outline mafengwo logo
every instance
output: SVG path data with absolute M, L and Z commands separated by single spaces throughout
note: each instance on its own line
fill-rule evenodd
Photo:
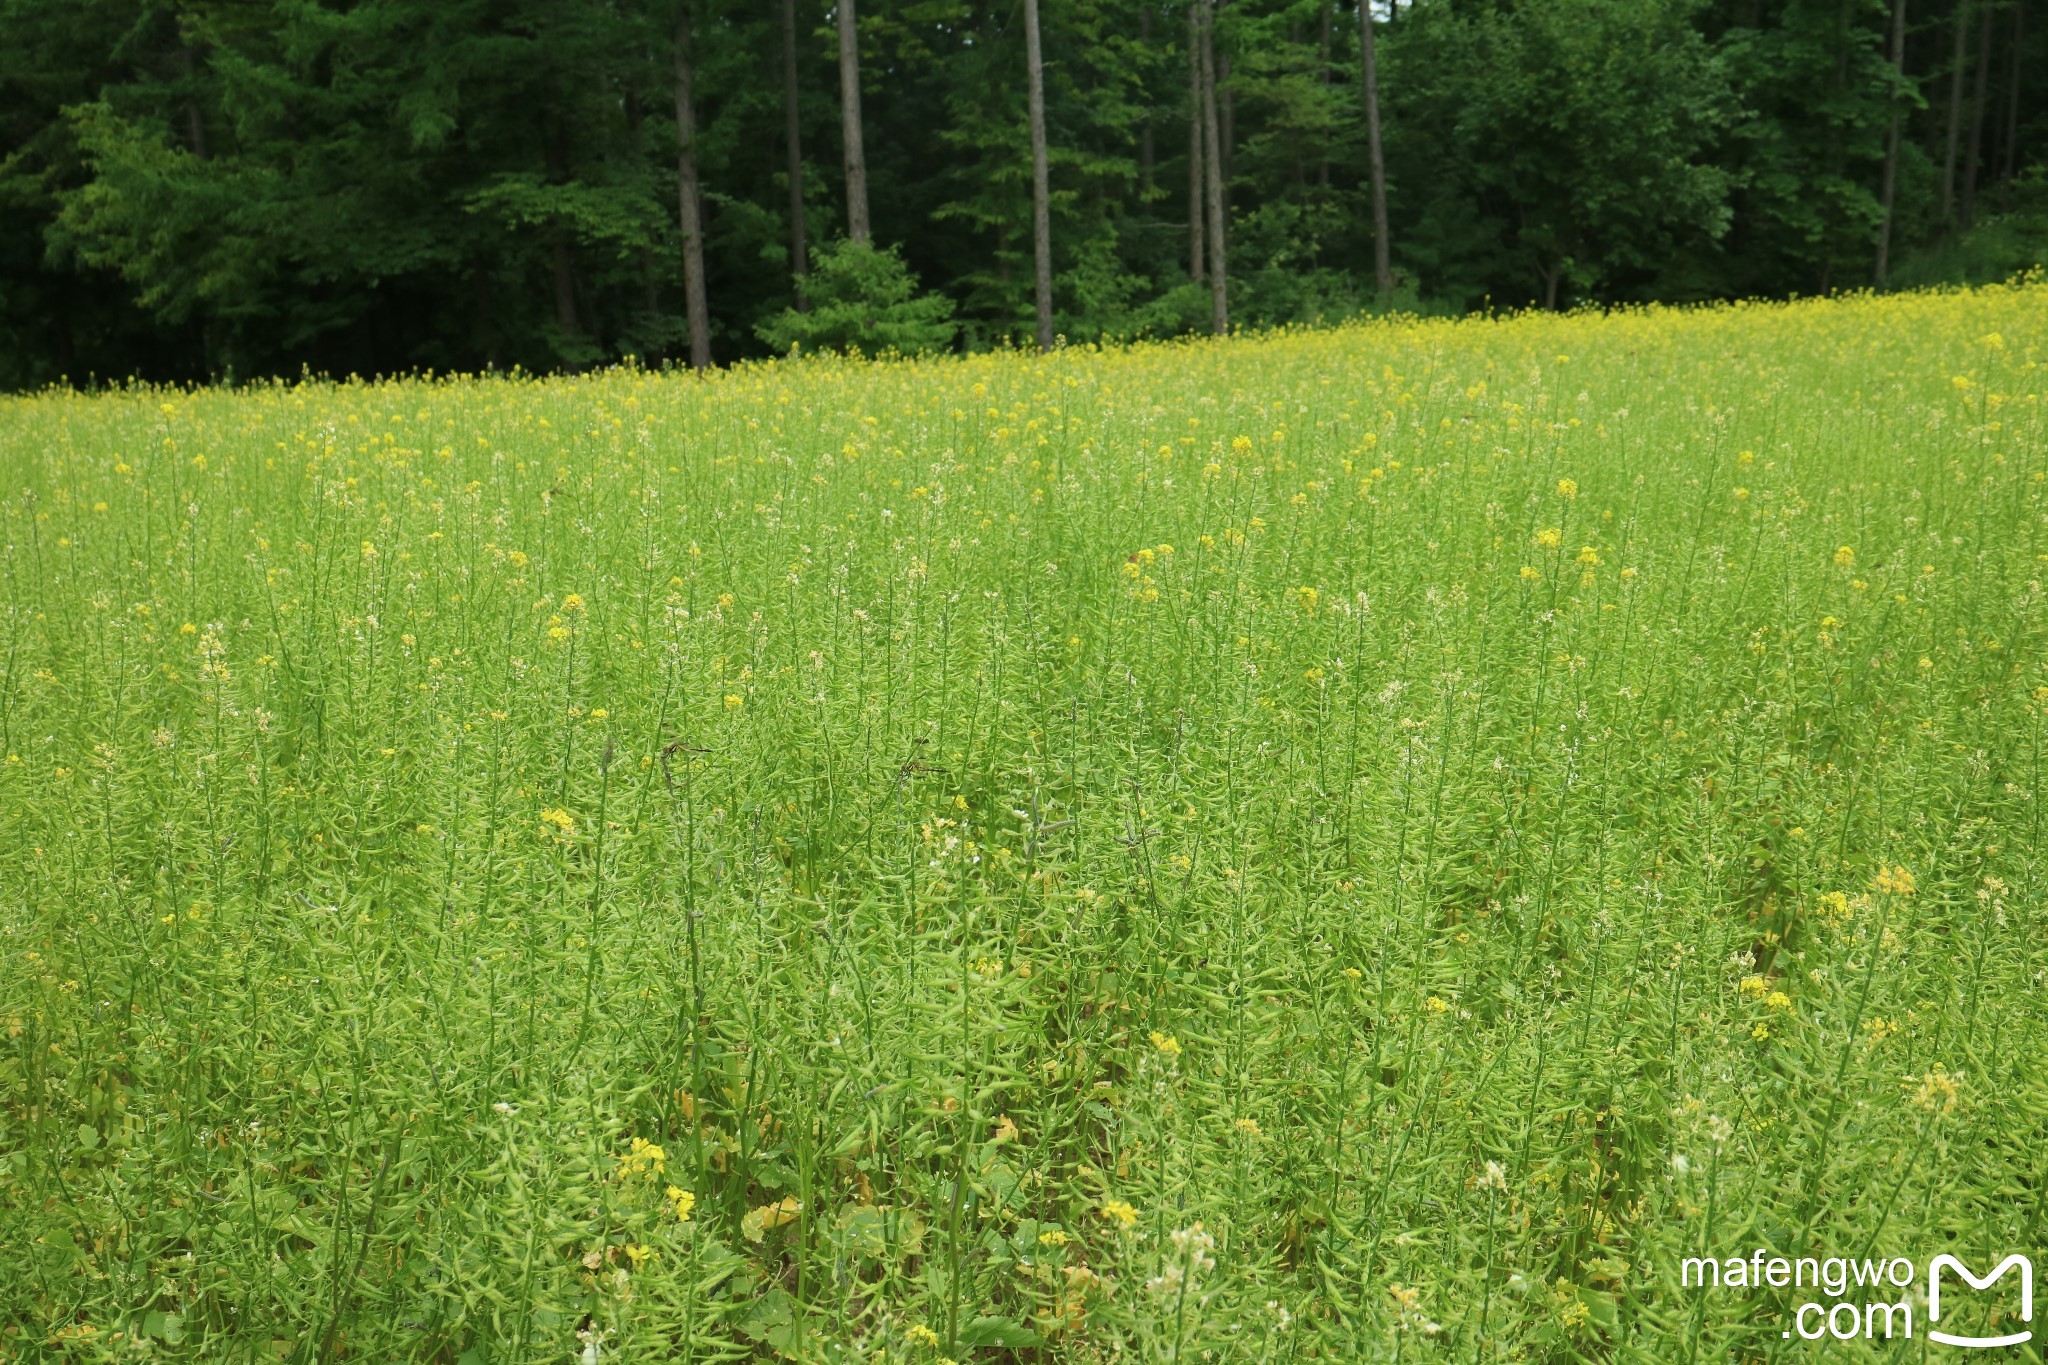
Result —
M 2032 1340 L 2033 1264 L 2025 1254 L 2009 1253 L 1981 1277 L 1959 1257 L 1944 1252 L 1928 1262 L 1921 1296 L 1912 1293 L 1922 1282 L 1912 1259 L 1786 1258 L 1758 1249 L 1748 1258 L 1683 1258 L 1680 1263 L 1681 1288 L 1695 1290 L 1814 1289 L 1821 1297 L 1796 1302 L 1781 1336 L 1806 1340 L 1913 1339 L 1916 1304 L 1925 1310 L 1925 1339 L 1958 1348 L 1989 1349 L 2018 1346 Z M 2006 1298 L 1992 1299 L 1992 1294 L 2017 1297 L 2017 1316 L 2009 1311 Z
M 2033 1268 L 2028 1257 L 2015 1253 L 2005 1258 L 1986 1277 L 1978 1278 L 1956 1257 L 1945 1254 L 1936 1256 L 1929 1265 L 1927 1284 L 1929 1339 L 1949 1345 L 1984 1348 L 2018 1345 L 2031 1340 L 2031 1329 L 1994 1336 L 1961 1336 L 1944 1332 L 1933 1327 L 1941 1315 L 1940 1299 L 1943 1269 L 1952 1269 L 1974 1289 L 1985 1290 L 2011 1270 L 2019 1270 L 2020 1321 L 2032 1322 Z

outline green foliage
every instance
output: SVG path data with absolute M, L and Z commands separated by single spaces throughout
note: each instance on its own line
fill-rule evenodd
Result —
M 2034 271 L 2048 270 L 2048 167 L 2036 166 L 2017 178 L 2006 193 L 2005 202 L 1954 240 L 1941 242 L 1901 261 L 1892 278 L 1902 288 L 1960 281 L 1979 284 L 2003 281 Z
M 679 0 L 326 0 L 0 0 L 0 386 L 31 386 L 63 374 L 205 376 L 504 368 L 568 371 L 630 358 L 674 362 L 685 335 L 672 43 Z M 1979 278 L 2013 254 L 1994 225 L 1964 248 L 1959 166 L 1946 197 L 1949 92 L 1960 78 L 1966 125 L 1984 94 L 1977 171 L 1977 217 L 1998 217 L 2048 130 L 2048 22 L 2013 27 L 2009 0 L 1996 4 L 1988 73 L 1970 45 L 1957 72 L 1952 38 L 1970 0 L 1913 0 L 1903 78 L 1889 60 L 1889 0 L 1397 0 L 1376 9 L 1392 257 L 1401 297 L 1429 310 L 1822 293 L 1872 280 L 1888 131 L 1901 123 L 1890 259 L 1911 280 Z M 873 229 L 925 288 L 953 302 L 958 347 L 1020 344 L 1034 333 L 1033 240 L 1021 14 L 1016 5 L 953 0 L 867 0 L 858 11 Z M 1175 0 L 1043 0 L 1055 329 L 1076 340 L 1203 331 L 1211 317 L 1190 277 L 1188 7 Z M 1216 11 L 1233 321 L 1257 327 L 1376 307 L 1357 0 L 1231 0 Z M 711 348 L 722 361 L 767 354 L 798 299 L 790 243 L 780 4 L 689 0 Z M 796 0 L 794 101 L 807 241 L 828 242 L 845 225 L 834 12 L 826 0 Z
M 1913 85 L 1897 79 L 1885 48 L 1890 5 L 1881 0 L 1785 0 L 1763 24 L 1731 28 L 1719 45 L 1742 111 L 1718 157 L 1736 177 L 1729 262 L 1722 268 L 1731 288 L 1742 292 L 1817 291 L 1868 283 L 1871 249 L 1882 215 L 1879 193 L 1887 130 L 1894 111 L 1907 112 L 1921 102 Z M 1933 187 L 1909 182 L 1903 199 L 1909 218 Z
M 1603 295 L 1655 271 L 1673 252 L 1701 250 L 1728 230 L 1730 173 L 1701 156 L 1735 114 L 1725 62 L 1690 25 L 1690 0 L 1615 5 L 1596 0 L 1535 0 L 1508 8 L 1425 7 L 1412 16 L 1390 77 L 1400 118 L 1423 122 L 1434 133 L 1426 151 L 1439 170 L 1429 175 L 1404 161 L 1396 164 L 1447 220 L 1475 205 L 1484 216 L 1477 228 L 1408 249 L 1423 265 L 1424 289 L 1451 287 L 1466 295 L 1499 285 L 1496 262 L 1506 253 L 1526 282 L 1507 298 L 1533 298 L 1549 304 Z
M 897 250 L 842 239 L 815 250 L 806 291 L 807 310 L 791 308 L 758 326 L 759 337 L 778 353 L 799 349 L 850 352 L 871 355 L 893 354 L 914 355 L 949 349 L 957 333 L 953 302 L 941 294 L 921 292 Z

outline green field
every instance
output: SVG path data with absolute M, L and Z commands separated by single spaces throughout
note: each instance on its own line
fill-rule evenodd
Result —
M 640 372 L 0 398 L 0 1359 L 691 1361 L 1800 1359 L 1891 1349 L 1782 1337 L 1806 1291 L 1681 1289 L 1680 1256 L 1996 1256 L 2041 1247 L 2048 1166 L 2048 958 L 2037 798 L 2048 678 L 2048 287 L 1713 309 L 1371 324 L 1214 342 L 874 364 L 818 358 L 693 376 Z

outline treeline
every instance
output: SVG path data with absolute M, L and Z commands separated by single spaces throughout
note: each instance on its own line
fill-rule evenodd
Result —
M 281 373 L 725 361 L 798 345 L 914 349 L 1153 334 L 1327 317 L 1383 306 L 1440 309 L 1803 293 L 2004 273 L 2040 260 L 2048 236 L 2042 0 L 1381 0 L 990 0 L 617 0 L 0 0 L 0 385 L 131 375 L 189 379 Z

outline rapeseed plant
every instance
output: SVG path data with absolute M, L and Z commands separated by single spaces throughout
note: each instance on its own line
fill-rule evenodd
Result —
M 2039 283 L 1954 293 L 1462 321 L 1392 320 L 1235 339 L 876 364 L 821 357 L 709 373 L 466 377 L 0 398 L 0 1140 L 0 1356 L 220 1359 L 1001 1359 L 1726 1358 L 1778 1339 L 1780 1304 L 1679 1293 L 1676 1257 L 1865 1246 L 1904 1255 L 2005 1237 L 2043 1073 L 2040 755 L 2048 719 L 2048 297 Z

